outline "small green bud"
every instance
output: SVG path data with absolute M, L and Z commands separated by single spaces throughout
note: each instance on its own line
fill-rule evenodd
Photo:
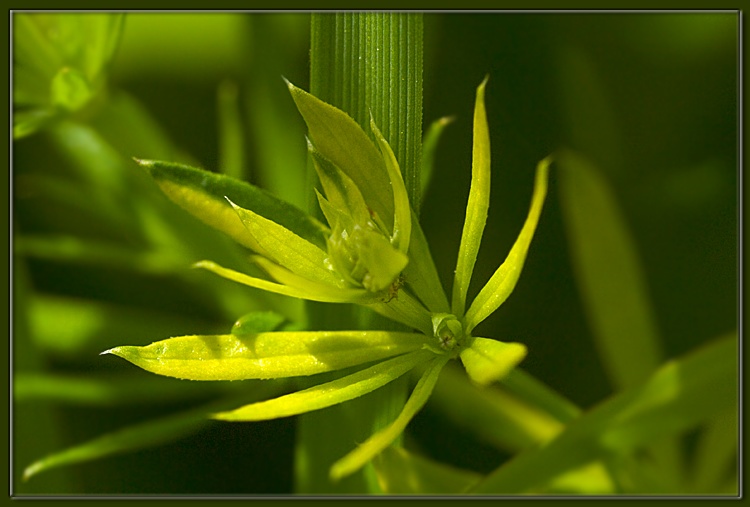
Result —
M 437 339 L 441 348 L 446 351 L 451 351 L 464 345 L 464 333 L 462 324 L 456 316 L 451 314 L 441 313 L 439 314 L 433 314 L 432 319 L 434 335 Z

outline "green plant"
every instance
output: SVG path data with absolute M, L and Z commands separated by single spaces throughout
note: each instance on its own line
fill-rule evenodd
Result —
M 284 195 L 284 175 L 247 172 L 237 88 L 224 82 L 218 91 L 223 175 L 195 168 L 202 165 L 170 143 L 141 106 L 121 90 L 107 88 L 102 71 L 119 37 L 121 18 L 66 15 L 18 17 L 16 68 L 45 70 L 16 82 L 16 158 L 14 390 L 17 412 L 16 466 L 25 467 L 31 490 L 54 473 L 39 472 L 166 443 L 214 428 L 214 436 L 240 432 L 244 441 L 263 428 L 261 424 L 211 424 L 210 420 L 261 421 L 300 414 L 294 467 L 297 492 L 420 494 L 675 494 L 731 494 L 738 488 L 732 463 L 737 449 L 736 332 L 724 333 L 674 349 L 659 333 L 649 289 L 654 273 L 644 271 L 628 223 L 634 216 L 610 185 L 618 179 L 601 168 L 617 166 L 617 131 L 601 127 L 607 103 L 584 57 L 573 52 L 564 59 L 565 104 L 574 112 L 568 149 L 556 150 L 551 178 L 559 199 L 546 203 L 543 225 L 553 223 L 559 205 L 575 278 L 603 370 L 614 391 L 594 402 L 567 400 L 564 375 L 547 387 L 537 359 L 548 350 L 566 350 L 566 361 L 583 361 L 552 307 L 543 309 L 551 320 L 542 345 L 517 330 L 539 326 L 532 313 L 513 303 L 520 300 L 544 307 L 544 294 L 556 282 L 532 283 L 545 268 L 531 259 L 550 255 L 538 230 L 524 278 L 534 297 L 525 299 L 521 288 L 498 313 L 523 325 L 510 333 L 490 318 L 515 288 L 545 201 L 549 158 L 538 165 L 530 213 L 506 259 L 481 290 L 469 288 L 473 273 L 487 272 L 479 251 L 489 207 L 489 142 L 483 82 L 475 98 L 471 189 L 461 242 L 450 241 L 450 214 L 438 215 L 425 195 L 429 184 L 446 209 L 464 198 L 440 175 L 442 149 L 435 140 L 445 121 L 436 122 L 421 144 L 421 15 L 350 13 L 312 16 L 312 96 L 294 85 L 259 124 L 275 136 L 261 135 L 265 161 L 286 150 L 285 137 L 303 144 L 294 118 L 282 120 L 284 106 L 296 105 L 308 128 L 310 175 L 321 184 L 308 214 L 299 193 L 303 163 L 286 165 L 294 174 L 287 201 L 238 179 L 258 181 Z M 132 422 L 54 441 L 57 424 L 48 406 L 122 407 Z M 370 71 L 354 54 L 367 61 L 381 49 L 399 53 L 382 35 L 413 41 L 402 62 Z M 149 371 L 169 376 L 208 380 L 252 379 L 239 382 L 182 382 L 148 376 L 94 355 L 105 348 Z M 442 455 L 454 440 L 461 446 L 479 440 L 502 453 L 483 468 L 471 451 Z M 67 46 L 43 40 L 50 34 L 73 34 L 69 48 L 92 47 L 89 53 L 64 50 L 55 61 L 37 58 Z M 243 455 L 241 491 L 266 491 L 246 477 L 259 460 Z M 270 37 L 292 18 L 265 19 L 258 36 Z M 456 265 L 448 296 L 439 278 Z M 70 481 L 47 486 L 46 492 L 71 492 Z M 498 252 L 497 239 L 485 234 L 484 252 Z M 256 82 L 248 106 L 265 101 Z M 409 99 L 389 101 L 388 88 Z M 445 261 L 454 243 L 459 261 Z M 595 383 L 596 371 L 588 370 L 585 382 Z M 434 425 L 432 437 L 414 437 Z M 97 360 L 71 367 L 89 354 Z M 461 372 L 450 359 L 460 359 L 467 373 Z M 278 437 L 276 450 L 291 439 Z M 474 336 L 500 336 L 503 342 Z M 407 386 L 417 384 L 407 401 Z

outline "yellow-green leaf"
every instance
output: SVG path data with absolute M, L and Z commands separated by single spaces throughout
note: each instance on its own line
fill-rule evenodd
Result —
M 330 470 L 331 479 L 338 480 L 354 473 L 387 447 L 403 432 L 410 421 L 426 403 L 437 381 L 440 372 L 450 358 L 447 356 L 439 356 L 433 360 L 422 375 L 414 390 L 405 405 L 402 411 L 393 423 L 373 435 L 353 451 L 335 463 Z
M 487 217 L 490 195 L 490 141 L 484 99 L 485 88 L 488 77 L 477 88 L 475 105 L 473 135 L 472 168 L 472 177 L 470 191 L 455 273 L 452 295 L 452 313 L 460 317 L 464 314 L 466 297 Z
M 342 279 L 326 267 L 327 253 L 317 246 L 277 223 L 263 217 L 252 211 L 241 207 L 232 202 L 227 198 L 244 225 L 257 242 L 263 253 L 281 265 L 303 277 L 335 286 L 342 283 Z
M 454 117 L 443 117 L 431 123 L 427 131 L 424 136 L 422 146 L 422 156 L 420 180 L 420 192 L 421 196 L 420 203 L 422 203 L 429 188 L 434 172 L 434 161 L 438 143 L 439 140 L 445 127 L 453 121 Z
M 248 405 L 235 410 L 214 414 L 213 418 L 231 421 L 259 421 L 291 416 L 321 409 L 359 397 L 381 387 L 406 373 L 419 364 L 428 360 L 433 355 L 429 351 L 417 350 L 380 363 L 345 377 L 277 398 Z
M 463 349 L 460 353 L 461 360 L 470 378 L 479 385 L 486 385 L 498 380 L 506 375 L 526 357 L 527 349 L 525 345 L 513 342 L 507 343 L 480 337 L 475 337 L 469 347 Z
M 315 147 L 322 155 L 349 176 L 360 190 L 369 207 L 379 215 L 389 228 L 393 222 L 393 197 L 387 172 L 380 153 L 364 131 L 349 115 L 337 108 L 324 102 L 287 81 L 288 87 L 300 113 L 308 126 L 309 136 Z
M 261 253 L 257 240 L 243 225 L 236 213 L 226 199 L 265 218 L 274 222 L 319 247 L 325 247 L 325 238 L 328 232 L 326 227 L 306 213 L 263 190 L 247 183 L 219 174 L 180 164 L 148 160 L 135 160 L 138 164 L 145 168 L 168 198 L 207 224 L 225 233 L 244 246 Z
M 349 222 L 363 226 L 370 220 L 370 212 L 360 191 L 350 177 L 339 168 L 322 156 L 308 140 L 308 150 L 328 201 L 333 207 L 346 214 Z M 328 216 L 330 226 L 334 225 Z
M 547 191 L 548 177 L 548 169 L 552 158 L 548 157 L 541 161 L 537 167 L 535 182 L 531 205 L 528 216 L 518 237 L 506 259 L 483 288 L 472 303 L 465 317 L 465 332 L 470 333 L 472 329 L 495 311 L 510 295 L 515 287 L 519 277 L 542 210 Z
M 419 334 L 378 331 L 321 331 L 317 332 L 274 332 L 240 336 L 230 335 L 183 336 L 160 341 L 142 347 L 134 346 L 115 347 L 102 353 L 117 355 L 150 372 L 172 377 L 194 380 L 224 380 L 267 379 L 311 375 L 350 367 L 419 349 L 424 345 L 426 338 Z
M 371 303 L 380 300 L 378 295 L 365 289 L 357 288 L 341 288 L 321 283 L 315 282 L 300 276 L 260 256 L 252 256 L 252 260 L 272 277 L 286 286 L 299 291 L 303 299 L 327 302 L 345 302 L 363 304 Z
M 378 143 L 388 174 L 391 186 L 394 196 L 394 221 L 392 233 L 392 242 L 402 253 L 408 253 L 411 234 L 411 210 L 408 196 L 398 162 L 392 149 L 377 127 L 371 116 L 370 125 L 372 130 Z
M 409 256 L 410 262 L 404 270 L 403 274 L 406 283 L 429 311 L 436 313 L 446 313 L 450 311 L 449 304 L 434 263 L 427 240 L 415 214 L 412 214 L 412 236 L 409 247 Z

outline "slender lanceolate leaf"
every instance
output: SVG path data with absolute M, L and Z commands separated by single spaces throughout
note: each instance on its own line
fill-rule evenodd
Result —
M 634 386 L 655 370 L 661 361 L 661 344 L 649 298 L 645 276 L 639 262 L 636 248 L 611 191 L 603 177 L 584 158 L 571 152 L 562 152 L 558 162 L 562 210 L 568 235 L 576 277 L 600 355 L 614 387 L 618 389 Z
M 452 295 L 452 313 L 458 316 L 464 315 L 466 297 L 486 221 L 490 196 L 490 140 L 484 100 L 484 95 L 487 78 L 477 88 L 475 105 L 473 135 L 472 170 L 472 178 L 464 225 L 458 255 Z
M 174 202 L 207 224 L 227 234 L 240 244 L 256 251 L 260 249 L 257 241 L 243 225 L 236 213 L 226 199 L 245 209 L 251 209 L 255 213 L 288 229 L 300 237 L 320 247 L 325 248 L 326 227 L 299 209 L 250 184 L 236 180 L 227 176 L 179 164 L 146 160 L 136 160 L 138 164 L 145 168 L 165 194 Z
M 431 123 L 424 137 L 422 147 L 422 156 L 420 180 L 420 205 L 423 201 L 431 183 L 435 164 L 435 156 L 439 140 L 446 126 L 453 121 L 453 117 L 443 117 Z
M 315 147 L 323 156 L 347 174 L 357 186 L 368 204 L 390 228 L 393 218 L 393 197 L 387 172 L 380 153 L 364 131 L 349 115 L 339 109 L 324 102 L 286 81 L 295 102 L 308 127 L 309 136 Z
M 303 289 L 285 285 L 254 277 L 221 266 L 211 261 L 204 260 L 196 263 L 192 267 L 208 270 L 222 277 L 251 287 L 286 296 L 314 301 L 339 303 L 344 302 L 358 302 L 365 291 L 354 289 L 341 289 L 321 284 L 308 283 L 307 289 Z M 293 273 L 288 272 L 288 276 L 297 276 Z
M 474 337 L 470 346 L 463 349 L 460 353 L 461 360 L 470 378 L 479 385 L 486 385 L 498 380 L 506 375 L 526 357 L 527 349 L 525 345 L 518 343 L 507 343 L 480 337 Z
M 411 261 L 406 267 L 403 273 L 405 282 L 429 311 L 436 313 L 446 313 L 450 311 L 449 304 L 434 263 L 427 240 L 416 216 L 413 212 L 412 217 L 412 235 L 409 247 L 409 257 Z
M 404 430 L 410 421 L 426 403 L 437 381 L 440 372 L 449 359 L 448 355 L 436 357 L 429 365 L 420 379 L 401 413 L 393 423 L 382 430 L 373 435 L 356 449 L 335 463 L 329 472 L 332 479 L 338 480 L 357 471 L 392 443 Z
M 35 462 L 26 468 L 23 479 L 28 479 L 41 472 L 52 468 L 89 461 L 115 454 L 159 445 L 174 441 L 197 431 L 209 423 L 207 416 L 209 411 L 204 409 L 192 411 L 128 427 L 102 436 L 81 444 L 50 455 Z
M 399 250 L 404 253 L 408 253 L 411 236 L 411 210 L 408 196 L 397 160 L 390 146 L 377 127 L 373 118 L 371 118 L 370 125 L 380 149 L 388 174 L 394 197 L 394 220 L 392 236 L 392 241 Z
M 119 346 L 101 353 L 117 355 L 150 372 L 172 377 L 194 380 L 231 380 L 280 378 L 311 375 L 324 372 L 333 371 L 390 357 L 419 349 L 426 343 L 426 337 L 419 334 L 378 331 L 323 331 L 319 332 L 275 332 L 246 335 L 214 335 L 177 337 L 153 343 L 147 346 Z
M 227 198 L 244 225 L 257 242 L 262 252 L 281 265 L 305 278 L 336 286 L 343 281 L 324 265 L 327 255 L 325 251 L 286 228 L 250 210 L 240 207 Z
M 542 210 L 547 191 L 548 175 L 548 170 L 551 159 L 548 157 L 540 162 L 537 168 L 533 195 L 529 213 L 522 229 L 518 237 L 506 259 L 483 288 L 472 303 L 465 317 L 465 327 L 467 333 L 491 314 L 505 301 L 514 289 L 519 277 Z
M 28 479 L 41 472 L 55 467 L 66 466 L 89 461 L 112 455 L 153 447 L 175 441 L 194 433 L 211 423 L 209 415 L 219 410 L 224 410 L 239 402 L 248 401 L 248 394 L 241 397 L 228 397 L 194 409 L 137 424 L 106 434 L 83 443 L 49 455 L 31 464 L 24 472 L 24 479 Z M 256 400 L 258 396 L 274 396 L 284 387 L 284 383 L 276 382 L 266 382 L 257 385 L 249 397 Z
M 297 297 L 311 300 L 327 302 L 346 302 L 363 304 L 376 302 L 380 300 L 382 296 L 361 288 L 340 288 L 325 284 L 316 282 L 298 275 L 260 256 L 251 256 L 252 260 L 272 277 L 286 286 L 299 292 Z
M 419 495 L 460 494 L 475 484 L 480 480 L 481 475 L 472 471 L 453 467 L 409 452 L 403 448 L 389 447 L 379 454 L 373 462 L 380 486 L 384 493 L 391 495 Z
M 686 431 L 727 410 L 737 409 L 738 397 L 737 374 L 737 335 L 733 334 L 716 340 L 678 360 L 670 361 L 654 373 L 644 384 L 614 396 L 571 423 L 564 432 L 546 446 L 534 451 L 520 454 L 487 476 L 472 492 L 480 493 L 516 494 L 524 492 L 542 485 L 561 474 L 613 452 L 628 453 L 666 437 Z
M 406 373 L 418 365 L 428 360 L 434 354 L 424 350 L 418 350 L 379 363 L 356 373 L 300 391 L 277 398 L 248 405 L 235 410 L 214 414 L 213 418 L 231 421 L 257 421 L 286 417 L 321 409 L 359 397 L 381 387 Z

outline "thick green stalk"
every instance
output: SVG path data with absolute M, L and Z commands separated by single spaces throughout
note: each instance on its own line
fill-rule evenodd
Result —
M 422 86 L 423 22 L 421 14 L 387 13 L 339 13 L 335 14 L 313 14 L 311 22 L 311 71 L 310 90 L 313 95 L 345 111 L 369 133 L 370 114 L 393 149 L 400 166 L 413 209 L 419 209 L 422 123 Z M 379 491 L 371 466 L 337 484 L 329 483 L 328 472 L 331 464 L 379 429 L 388 424 L 397 417 L 406 399 L 407 385 L 405 378 L 359 399 L 322 411 L 304 415 L 299 418 L 297 456 L 295 473 L 297 491 L 307 493 L 375 493 Z M 340 306 L 312 304 L 308 307 L 310 324 L 319 329 L 341 329 L 348 328 L 395 329 L 392 322 L 365 310 L 355 309 L 350 313 Z

